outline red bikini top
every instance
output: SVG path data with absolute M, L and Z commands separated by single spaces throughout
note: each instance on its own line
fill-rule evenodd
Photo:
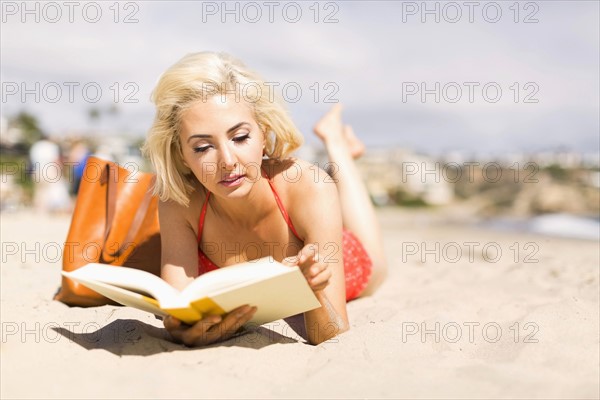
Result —
M 201 275 L 207 272 L 220 268 L 212 262 L 203 252 L 200 247 L 204 222 L 207 210 L 208 202 L 211 192 L 207 192 L 207 194 L 200 215 L 198 227 L 198 273 Z M 279 209 L 291 231 L 300 241 L 304 242 L 304 241 L 297 232 L 276 190 L 272 181 L 261 167 L 262 176 L 267 179 L 273 193 Z

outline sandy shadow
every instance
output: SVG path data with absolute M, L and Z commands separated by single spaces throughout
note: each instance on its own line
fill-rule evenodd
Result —
M 294 338 L 283 335 L 267 326 L 250 326 L 243 329 L 228 340 L 208 346 L 192 348 L 174 342 L 166 330 L 134 319 L 118 319 L 101 328 L 94 330 L 97 324 L 90 324 L 90 329 L 83 328 L 84 333 L 75 333 L 63 327 L 52 327 L 53 330 L 74 343 L 88 350 L 97 349 L 102 349 L 119 356 L 147 356 L 165 352 L 180 351 L 195 351 L 217 347 L 238 347 L 249 348 L 257 350 L 273 344 L 283 344 L 302 343 L 302 338 Z

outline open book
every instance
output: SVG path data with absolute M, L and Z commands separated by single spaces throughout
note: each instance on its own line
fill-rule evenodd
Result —
M 249 322 L 258 325 L 284 318 L 311 310 L 321 306 L 299 268 L 284 265 L 269 257 L 259 259 L 223 268 L 201 275 L 180 292 L 158 277 L 148 272 L 130 268 L 103 264 L 91 263 L 71 272 L 62 272 L 63 275 L 121 304 L 164 316 L 169 314 L 190 325 L 207 315 L 224 314 L 244 304 L 257 307 L 257 311 Z

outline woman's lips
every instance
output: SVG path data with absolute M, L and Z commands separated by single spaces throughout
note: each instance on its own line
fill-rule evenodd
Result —
M 233 176 L 229 178 L 227 178 L 219 182 L 221 184 L 228 187 L 235 186 L 241 184 L 243 179 L 246 175 L 236 175 L 238 176 Z

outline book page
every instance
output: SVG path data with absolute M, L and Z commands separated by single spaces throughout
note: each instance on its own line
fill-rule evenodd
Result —
M 149 295 L 157 300 L 161 303 L 177 298 L 181 293 L 160 278 L 148 272 L 131 268 L 107 265 L 105 264 L 91 263 L 74 271 L 67 273 L 62 273 L 69 278 L 86 282 L 98 282 L 122 288 L 127 290 Z
M 270 257 L 265 257 L 260 259 L 251 261 L 236 265 L 221 268 L 217 270 L 209 272 L 197 278 L 184 289 L 181 291 L 182 299 L 187 303 L 191 301 L 215 292 L 238 286 L 244 283 L 255 281 L 278 275 L 283 274 L 296 267 L 292 267 L 286 266 L 276 261 Z
M 84 279 L 76 279 L 86 286 L 95 291 L 123 305 L 132 307 L 155 314 L 165 316 L 169 314 L 162 310 L 156 300 L 135 292 L 118 287 L 94 281 L 87 281 Z
M 213 293 L 210 297 L 213 302 L 226 312 L 245 304 L 256 306 L 257 310 L 250 323 L 259 325 L 301 313 L 320 307 L 321 305 L 298 267 L 287 267 L 289 271 L 259 281 L 255 280 L 240 284 L 233 288 L 225 289 L 218 293 Z

